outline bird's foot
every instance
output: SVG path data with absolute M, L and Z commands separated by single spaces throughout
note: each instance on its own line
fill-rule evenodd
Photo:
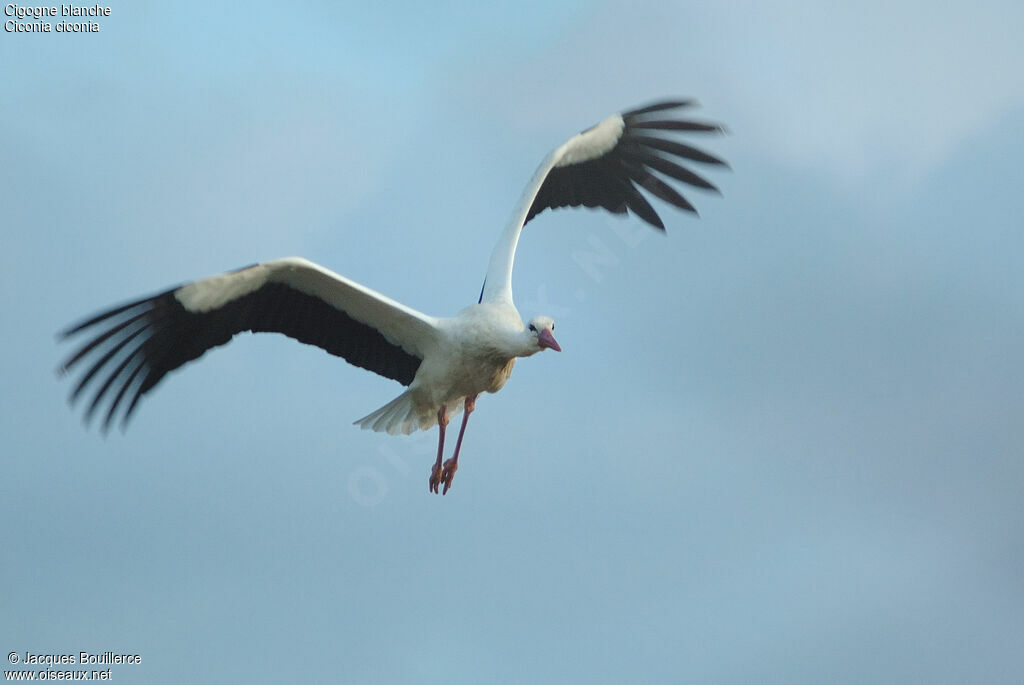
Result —
M 456 471 L 458 467 L 458 460 L 454 458 L 453 459 L 449 459 L 444 462 L 440 477 L 444 484 L 444 487 L 441 493 L 443 495 L 447 493 L 450 488 Z M 436 486 L 433 492 L 437 492 Z
M 429 487 L 430 491 L 436 494 L 439 492 L 439 488 L 442 478 L 442 468 L 440 462 L 437 462 L 433 464 L 429 481 Z

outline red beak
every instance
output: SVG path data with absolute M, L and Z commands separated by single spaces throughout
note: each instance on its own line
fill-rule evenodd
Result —
M 561 348 L 553 336 L 550 330 L 544 329 L 538 333 L 538 343 L 541 348 L 549 348 L 560 353 Z

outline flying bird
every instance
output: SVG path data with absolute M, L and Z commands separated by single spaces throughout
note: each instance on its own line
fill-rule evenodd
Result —
M 310 261 L 294 257 L 269 261 L 195 281 L 104 311 L 59 333 L 62 339 L 83 335 L 91 336 L 60 366 L 63 374 L 85 365 L 69 396 L 72 404 L 89 388 L 92 396 L 84 415 L 87 423 L 105 398 L 109 398 L 101 428 L 106 432 L 119 412 L 123 429 L 141 399 L 169 373 L 245 331 L 281 333 L 407 386 L 398 397 L 354 423 L 362 428 L 397 434 L 439 427 L 437 455 L 429 476 L 430 492 L 447 494 L 455 474 L 468 418 L 480 393 L 500 391 L 508 379 L 517 358 L 528 357 L 546 349 L 561 351 L 550 316 L 537 316 L 524 323 L 513 302 L 512 275 L 516 247 L 525 224 L 546 209 L 584 206 L 621 214 L 631 213 L 662 232 L 665 224 L 640 189 L 680 209 L 697 214 L 692 204 L 673 186 L 673 182 L 717 192 L 717 187 L 683 164 L 725 165 L 724 161 L 676 139 L 680 134 L 722 132 L 717 124 L 679 117 L 678 111 L 696 105 L 691 99 L 660 102 L 614 115 L 570 138 L 542 161 L 492 251 L 478 302 L 445 319 L 425 314 Z M 463 414 L 453 456 L 443 462 L 446 427 L 461 410 Z

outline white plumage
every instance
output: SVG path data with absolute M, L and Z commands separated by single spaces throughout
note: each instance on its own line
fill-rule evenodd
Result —
M 430 490 L 447 492 L 455 472 L 465 428 L 479 393 L 498 391 L 508 379 L 516 359 L 547 349 L 559 350 L 552 318 L 537 315 L 526 326 L 513 302 L 511 279 L 517 243 L 525 224 L 543 209 L 570 206 L 601 207 L 615 213 L 631 212 L 658 229 L 665 230 L 659 216 L 634 184 L 683 210 L 696 210 L 669 182 L 673 180 L 714 191 L 714 186 L 676 160 L 723 165 L 721 160 L 659 132 L 716 132 L 722 129 L 714 124 L 658 116 L 662 112 L 692 105 L 691 101 L 663 102 L 616 115 L 569 139 L 546 157 L 531 180 L 492 253 L 480 299 L 451 318 L 426 315 L 307 260 L 295 257 L 270 261 L 203 279 L 106 311 L 64 331 L 65 338 L 96 327 L 91 338 L 62 364 L 65 373 L 85 360 L 92 361 L 71 392 L 72 402 L 91 384 L 99 384 L 85 413 L 88 421 L 105 397 L 110 397 L 102 428 L 107 429 L 121 408 L 124 426 L 142 397 L 168 373 L 243 331 L 282 333 L 408 386 L 397 398 L 356 422 L 362 428 L 398 434 L 439 425 L 438 453 L 430 477 Z M 465 410 L 453 457 L 442 463 L 445 429 L 451 417 Z

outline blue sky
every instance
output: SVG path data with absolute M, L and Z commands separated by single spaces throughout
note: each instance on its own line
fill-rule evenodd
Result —
M 22 653 L 140 653 L 142 665 L 113 667 L 113 678 L 135 682 L 418 682 L 1013 683 L 1024 669 L 1024 361 L 1024 193 L 1024 8 L 1017 2 L 929 3 L 383 3 L 116 3 L 95 35 L 0 35 L 4 80 L 0 109 L 2 371 L 0 517 L 8 526 L 0 572 L 0 646 Z M 593 211 L 550 212 L 529 225 L 520 248 L 514 284 L 522 313 L 555 315 L 563 351 L 521 361 L 505 390 L 478 402 L 452 493 L 439 499 L 426 486 L 436 433 L 397 438 L 359 431 L 350 423 L 392 398 L 401 387 L 280 336 L 246 336 L 170 377 L 143 402 L 127 432 L 102 437 L 67 406 L 54 332 L 103 306 L 259 260 L 300 254 L 433 315 L 450 315 L 476 298 L 491 246 L 536 165 L 553 146 L 612 112 L 666 96 L 696 96 L 730 136 L 701 142 L 731 162 L 732 172 L 713 174 L 724 196 L 695 194 L 699 221 L 660 205 L 668 236 Z

